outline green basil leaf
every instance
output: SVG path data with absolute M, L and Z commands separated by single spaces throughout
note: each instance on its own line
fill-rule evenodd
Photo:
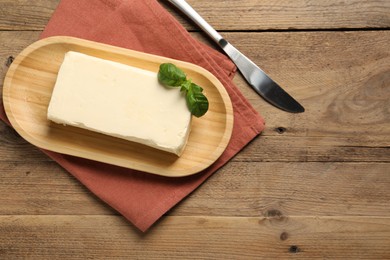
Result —
M 183 71 L 173 64 L 169 63 L 164 63 L 160 65 L 160 66 L 158 74 L 158 79 L 161 84 L 174 87 L 178 87 L 186 81 L 186 75 Z
M 192 82 L 190 78 L 187 81 L 187 77 L 185 73 L 173 64 L 169 63 L 162 63 L 160 67 L 158 74 L 158 79 L 160 83 L 166 86 L 176 87 L 180 87 L 180 91 L 185 93 L 187 105 L 192 115 L 199 117 L 203 116 L 208 110 L 209 103 L 206 97 L 203 93 L 203 88 Z
M 188 91 L 186 96 L 187 104 L 191 113 L 192 114 L 197 117 L 201 117 L 202 116 L 208 111 L 209 103 L 205 95 L 201 92 L 195 91 L 191 88 L 190 87 L 190 91 Z
M 185 91 L 184 90 L 188 92 L 190 89 L 193 83 L 192 84 L 191 80 L 187 80 L 181 84 L 181 91 Z
M 191 87 L 194 93 L 195 92 L 203 92 L 203 88 L 199 86 L 194 83 L 191 83 Z

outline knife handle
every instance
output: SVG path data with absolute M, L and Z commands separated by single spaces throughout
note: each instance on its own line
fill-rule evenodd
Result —
M 212 40 L 213 40 L 218 44 L 220 44 L 220 40 L 224 39 L 223 38 L 217 31 L 200 16 L 185 0 L 166 0 L 171 3 L 175 6 L 186 15 L 194 22 L 206 33 L 210 36 Z

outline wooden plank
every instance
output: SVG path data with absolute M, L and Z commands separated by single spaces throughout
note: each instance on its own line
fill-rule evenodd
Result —
M 188 2 L 192 4 L 197 11 L 211 24 L 218 30 L 289 30 L 312 29 L 356 28 L 378 28 L 389 27 L 390 23 L 390 3 L 383 0 L 376 0 L 372 1 L 364 0 L 354 0 L 350 1 L 330 0 L 325 1 L 287 0 L 282 1 L 264 0 L 255 0 L 237 1 L 233 0 L 223 1 L 193 0 Z
M 242 218 L 232 217 L 167 217 L 148 233 L 140 234 L 120 217 L 111 216 L 0 216 L 0 259 L 21 258 L 52 259 L 56 258 L 89 259 L 123 258 L 130 259 L 155 259 L 159 258 L 174 259 L 268 259 L 272 258 L 283 259 L 291 258 L 302 259 L 388 259 L 390 255 L 389 239 L 390 229 L 390 218 L 370 217 L 296 217 L 283 218 L 267 217 Z
M 9 0 L 0 0 L 0 9 L 1 13 L 0 18 L 0 30 L 42 30 L 49 20 L 53 12 L 57 6 L 60 0 L 39 0 L 35 1 L 21 0 L 17 1 Z
M 292 0 L 277 1 L 269 0 L 250 0 L 242 1 L 230 0 L 226 1 L 218 0 L 211 1 L 205 0 L 187 0 L 191 5 L 212 25 L 218 30 L 270 30 L 313 29 L 356 28 L 388 28 L 390 24 L 390 3 L 386 0 L 351 0 L 347 1 L 335 0 L 320 1 Z M 34 1 L 24 0 L 15 1 L 9 0 L 0 0 L 1 11 L 0 22 L 0 30 L 42 30 L 47 23 L 54 10 L 58 4 L 60 0 L 38 0 Z M 188 30 L 199 30 L 178 11 L 164 1 L 160 1 Z
M 390 83 L 389 72 L 390 55 L 388 45 L 390 38 L 390 31 L 373 31 L 371 32 L 323 32 L 281 33 L 229 33 L 225 35 L 244 53 L 254 53 L 251 58 L 306 107 L 306 112 L 302 114 L 292 114 L 283 112 L 268 104 L 250 89 L 240 75 L 236 75 L 235 82 L 252 104 L 265 118 L 267 127 L 263 134 L 253 142 L 233 160 L 240 161 L 344 161 L 366 162 L 377 161 L 390 162 L 390 121 L 388 112 L 390 108 L 388 87 Z M 10 151 L 27 160 L 48 160 L 44 157 L 39 155 L 36 150 L 16 137 L 13 132 L 0 123 L 0 142 L 6 147 L 0 149 L 0 160 L 8 160 Z M 15 55 L 39 36 L 39 32 L 0 32 L 0 37 L 3 41 L 3 47 L 0 51 L 0 59 L 3 63 L 0 78 L 2 79 L 7 68 L 5 64 L 10 55 Z M 193 34 L 197 38 L 206 41 L 201 34 Z M 11 146 L 16 140 L 17 146 Z M 355 55 L 362 52 L 365 55 Z
M 270 163 L 230 162 L 170 212 L 169 215 L 178 215 L 182 216 L 195 215 L 236 216 L 266 216 L 270 215 L 289 216 L 325 216 L 329 215 L 368 216 L 388 216 L 390 211 L 390 194 L 387 189 L 390 185 L 390 163 L 280 163 L 276 162 Z M 19 159 L 12 162 L 1 162 L 0 167 L 0 215 L 41 214 L 46 215 L 63 214 L 61 215 L 117 214 L 93 195 L 76 180 L 54 163 L 35 162 L 24 162 Z
M 231 162 L 202 186 L 198 192 L 194 192 L 191 196 L 176 207 L 171 214 L 178 215 L 191 215 L 258 216 L 277 215 L 281 217 L 286 216 L 335 216 L 339 215 L 350 216 L 358 215 L 373 216 L 389 216 L 390 208 L 390 195 L 388 191 L 390 184 L 390 165 L 386 163 L 382 164 L 360 163 L 250 163 L 241 163 Z

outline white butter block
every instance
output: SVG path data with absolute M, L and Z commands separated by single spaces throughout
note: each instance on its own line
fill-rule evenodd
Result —
M 182 93 L 176 88 L 168 88 L 159 84 L 156 73 L 75 52 L 67 52 L 60 68 L 48 109 L 48 119 L 58 123 L 82 128 L 139 143 L 179 155 L 183 152 L 190 132 L 191 116 Z

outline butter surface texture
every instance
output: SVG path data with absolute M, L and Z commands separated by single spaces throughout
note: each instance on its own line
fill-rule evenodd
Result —
M 183 152 L 190 132 L 191 118 L 185 99 L 179 89 L 165 87 L 158 82 L 157 73 L 75 52 L 67 52 L 60 68 L 48 109 L 48 119 L 57 123 L 74 126 L 139 143 L 179 155 Z

